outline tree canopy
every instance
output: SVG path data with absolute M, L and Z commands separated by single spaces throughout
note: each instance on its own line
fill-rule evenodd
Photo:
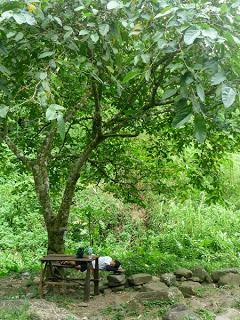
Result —
M 73 0 L 12 1 L 2 0 L 0 6 L 0 58 L 0 112 L 1 140 L 33 174 L 37 193 L 43 213 L 49 236 L 49 250 L 62 251 L 62 236 L 68 220 L 69 213 L 77 182 L 87 180 L 92 173 L 91 167 L 100 159 L 104 171 L 104 159 L 109 155 L 118 154 L 124 146 L 123 139 L 136 137 L 142 134 L 158 136 L 164 144 L 167 128 L 179 128 L 189 123 L 197 140 L 201 143 L 205 141 L 208 131 L 223 129 L 232 124 L 230 112 L 237 105 L 238 99 L 240 65 L 238 52 L 240 43 L 239 34 L 239 1 L 221 2 L 168 0 L 164 1 Z M 191 129 L 179 140 L 184 142 L 185 137 L 192 135 Z

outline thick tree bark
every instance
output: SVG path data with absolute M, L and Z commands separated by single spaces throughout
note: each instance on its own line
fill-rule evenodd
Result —
M 77 182 L 80 176 L 81 169 L 84 166 L 92 152 L 102 140 L 100 137 L 96 136 L 89 143 L 73 164 L 66 183 L 58 213 L 55 213 L 53 209 L 49 192 L 49 181 L 47 163 L 47 159 L 44 157 L 40 157 L 32 166 L 32 172 L 34 177 L 35 187 L 41 207 L 48 235 L 48 253 L 64 253 L 64 233 L 67 229 L 68 219 L 72 202 L 74 195 Z
M 57 223 L 57 225 L 53 224 L 54 225 L 50 224 L 47 226 L 48 240 L 48 253 L 64 253 L 64 232 L 66 231 L 67 227 L 59 227 Z

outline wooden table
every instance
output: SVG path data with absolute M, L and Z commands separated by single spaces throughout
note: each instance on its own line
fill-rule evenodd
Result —
M 41 260 L 41 270 L 39 290 L 40 292 L 40 296 L 43 297 L 43 291 L 44 285 L 52 284 L 53 285 L 63 285 L 70 284 L 70 280 L 79 280 L 79 286 L 80 284 L 80 279 L 60 278 L 58 282 L 54 277 L 54 268 L 75 268 L 74 265 L 62 264 L 60 262 L 83 262 L 87 263 L 86 277 L 84 283 L 84 301 L 89 301 L 90 297 L 90 277 L 92 266 L 92 261 L 95 261 L 95 268 L 93 272 L 94 276 L 94 295 L 99 295 L 99 270 L 98 257 L 96 256 L 89 257 L 85 256 L 82 258 L 77 258 L 73 255 L 55 254 L 49 254 L 51 255 L 44 256 Z

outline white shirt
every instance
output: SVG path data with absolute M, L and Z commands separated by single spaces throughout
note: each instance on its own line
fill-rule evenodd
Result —
M 108 256 L 100 256 L 99 259 L 99 270 L 105 270 L 107 265 L 110 265 L 111 261 L 112 263 L 112 258 Z M 95 270 L 95 261 L 92 261 L 92 265 Z

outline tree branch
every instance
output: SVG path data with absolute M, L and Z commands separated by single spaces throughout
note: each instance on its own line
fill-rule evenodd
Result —
M 100 144 L 103 138 L 100 138 L 97 136 L 89 142 L 85 149 L 81 154 L 74 162 L 71 169 L 66 183 L 65 188 L 62 199 L 61 204 L 58 211 L 57 219 L 62 225 L 66 225 L 68 219 L 69 213 L 77 182 L 80 176 L 80 171 L 88 159 L 93 150 Z
M 24 155 L 22 151 L 18 149 L 18 148 L 8 136 L 5 136 L 4 140 L 7 145 L 9 148 L 22 163 L 29 169 L 33 168 L 32 167 L 32 164 L 30 159 Z
M 140 134 L 138 133 L 133 134 L 129 133 L 125 133 L 127 134 L 109 134 L 103 135 L 103 138 L 110 138 L 115 137 L 119 138 L 117 137 L 122 138 L 131 138 L 136 137 Z

